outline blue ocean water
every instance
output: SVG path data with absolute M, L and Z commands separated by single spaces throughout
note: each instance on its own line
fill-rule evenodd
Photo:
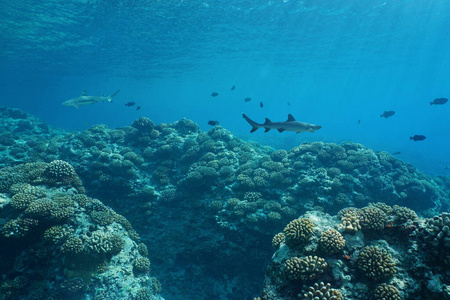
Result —
M 376 150 L 401 153 L 398 158 L 416 165 L 421 171 L 435 175 L 450 175 L 450 124 L 448 120 L 450 104 L 429 106 L 429 102 L 436 98 L 450 97 L 450 40 L 448 36 L 450 2 L 446 0 L 424 1 L 399 0 L 393 1 L 376 0 L 298 1 L 289 0 L 259 1 L 216 0 L 212 1 L 183 0 L 171 1 L 91 1 L 85 0 L 51 1 L 23 0 L 9 1 L 1 0 L 0 5 L 0 105 L 20 108 L 39 117 L 48 124 L 70 130 L 83 130 L 95 124 L 105 124 L 112 128 L 126 126 L 142 115 L 158 123 L 170 123 L 185 117 L 197 122 L 204 131 L 209 129 L 208 120 L 214 120 L 237 136 L 286 150 L 305 141 L 341 142 L 346 141 L 358 142 Z M 322 125 L 322 129 L 312 134 L 258 130 L 250 135 L 250 127 L 241 116 L 243 112 L 259 123 L 267 117 L 273 121 L 284 121 L 290 112 L 298 120 Z M 111 103 L 98 103 L 77 108 L 61 106 L 62 101 L 77 97 L 85 90 L 90 95 L 108 95 L 118 89 L 122 90 Z M 416 134 L 425 135 L 426 141 L 412 142 L 409 137 Z M 379 117 L 387 109 L 397 113 L 389 119 Z M 131 101 L 137 103 L 132 108 L 124 105 Z M 220 93 L 217 97 L 211 97 L 212 92 Z M 247 97 L 253 98 L 248 103 L 243 100 Z

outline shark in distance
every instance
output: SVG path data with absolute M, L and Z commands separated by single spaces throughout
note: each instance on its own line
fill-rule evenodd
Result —
M 85 90 L 81 96 L 66 101 L 62 103 L 62 105 L 75 107 L 77 110 L 79 106 L 80 106 L 97 103 L 98 102 L 103 102 L 107 100 L 112 103 L 113 96 L 114 97 L 121 91 L 119 90 L 108 96 L 88 96 Z
M 267 118 L 265 118 L 265 122 L 263 124 L 257 123 L 244 114 L 243 113 L 243 118 L 252 126 L 251 133 L 255 132 L 258 128 L 265 128 L 265 133 L 273 129 L 277 129 L 280 133 L 284 131 L 292 131 L 297 133 L 304 132 L 313 132 L 322 128 L 323 127 L 318 125 L 302 122 L 296 121 L 294 117 L 290 114 L 288 114 L 288 119 L 284 122 L 272 122 Z

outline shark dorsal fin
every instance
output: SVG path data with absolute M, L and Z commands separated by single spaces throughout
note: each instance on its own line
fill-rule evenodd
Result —
M 87 92 L 88 91 L 84 90 L 81 95 L 82 96 L 87 96 Z
M 288 114 L 288 117 L 287 122 L 292 121 L 296 121 L 294 117 L 293 118 L 292 114 Z
M 265 118 L 265 123 L 263 124 L 273 123 L 267 118 Z

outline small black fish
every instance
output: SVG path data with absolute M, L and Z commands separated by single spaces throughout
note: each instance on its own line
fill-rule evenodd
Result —
M 208 120 L 208 125 L 214 126 L 219 125 L 219 122 L 214 120 L 210 120 L 209 122 Z
M 379 116 L 382 117 L 387 118 L 392 116 L 396 113 L 393 111 L 383 111 L 385 112 L 381 115 Z
M 210 95 L 213 97 L 215 97 L 219 95 L 217 92 L 214 92 Z
M 135 105 L 137 103 L 133 102 L 129 102 L 125 104 L 125 106 L 130 107 Z
M 358 124 L 362 123 L 361 122 L 361 120 L 358 120 Z
M 260 102 L 260 106 L 262 109 L 264 105 L 263 102 Z
M 233 86 L 232 85 L 231 90 L 234 90 L 235 88 L 235 86 Z
M 430 105 L 442 105 L 448 102 L 448 99 L 446 98 L 438 98 L 434 99 L 431 103 L 430 101 Z
M 246 102 L 248 102 L 252 100 L 250 99 L 252 98 L 248 97 L 243 100 Z
M 399 155 L 402 153 L 399 151 L 395 151 L 397 152 L 393 152 L 392 155 Z
M 287 102 L 288 106 L 290 106 L 292 104 L 289 102 Z
M 419 141 L 425 140 L 427 138 L 423 135 L 415 135 L 412 137 L 410 137 L 410 140 Z
M 140 110 L 141 108 L 142 107 L 138 106 L 137 105 L 136 110 Z

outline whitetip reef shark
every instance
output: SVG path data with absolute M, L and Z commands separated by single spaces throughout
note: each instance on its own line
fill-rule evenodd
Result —
M 301 122 L 296 121 L 294 117 L 290 114 L 288 114 L 288 119 L 284 122 L 272 122 L 267 118 L 265 118 L 265 122 L 263 124 L 257 123 L 249 118 L 243 113 L 243 118 L 252 126 L 251 133 L 255 132 L 258 128 L 265 128 L 264 132 L 268 132 L 272 129 L 277 129 L 280 133 L 284 131 L 292 131 L 297 133 L 304 132 L 313 132 L 322 128 L 322 126 Z
M 98 102 L 102 102 L 106 100 L 107 100 L 112 103 L 112 98 L 117 95 L 120 91 L 121 90 L 117 90 L 117 91 L 110 95 L 105 97 L 106 96 L 88 96 L 85 90 L 81 96 L 66 101 L 62 103 L 62 105 L 69 106 L 74 106 L 77 110 L 79 106 L 80 106 L 97 103 Z

